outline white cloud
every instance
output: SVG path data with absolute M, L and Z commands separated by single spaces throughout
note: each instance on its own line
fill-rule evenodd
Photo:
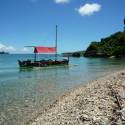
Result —
M 59 4 L 64 3 L 69 3 L 71 1 L 69 0 L 54 0 L 56 4 L 57 2 Z
M 69 3 L 71 1 L 69 0 L 53 0 L 55 3 L 60 4 Z M 29 0 L 30 2 L 35 3 L 41 0 Z
M 10 52 L 15 51 L 15 48 L 12 46 L 7 46 L 1 43 L 0 44 L 0 51 L 8 51 L 6 52 L 12 51 Z
M 88 3 L 82 6 L 78 9 L 76 9 L 81 16 L 83 16 L 88 15 L 86 16 L 92 15 L 92 14 L 101 10 L 101 5 L 97 3 L 90 4 Z

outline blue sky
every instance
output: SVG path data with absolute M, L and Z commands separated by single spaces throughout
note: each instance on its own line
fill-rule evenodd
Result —
M 118 31 L 123 31 L 123 22 L 122 22 L 125 17 L 125 0 L 0 0 L 0 48 L 14 53 L 25 52 L 29 51 L 23 46 L 32 45 L 54 46 L 55 42 L 55 25 L 58 24 L 58 49 L 59 53 L 61 52 L 65 52 L 81 50 L 85 50 L 92 41 L 99 41 L 100 39 Z

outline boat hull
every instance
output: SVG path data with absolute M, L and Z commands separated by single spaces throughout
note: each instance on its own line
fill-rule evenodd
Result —
M 30 60 L 22 61 L 18 60 L 19 66 L 22 67 L 46 67 L 53 66 L 64 65 L 68 65 L 69 64 L 69 60 L 65 60 L 67 59 L 63 60 L 58 60 L 54 61 L 52 60 L 48 60 L 34 61 L 33 62 Z

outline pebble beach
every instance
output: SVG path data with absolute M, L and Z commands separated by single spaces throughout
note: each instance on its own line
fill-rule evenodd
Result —
M 125 125 L 125 70 L 121 70 L 123 71 L 114 72 L 111 74 L 109 74 L 96 80 L 91 81 L 87 84 L 82 86 L 80 86 L 67 92 L 61 96 L 50 105 L 41 113 L 34 119 L 27 124 L 34 125 Z

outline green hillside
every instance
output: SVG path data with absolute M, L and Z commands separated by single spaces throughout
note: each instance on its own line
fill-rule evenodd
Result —
M 118 32 L 106 38 L 101 39 L 101 41 L 99 42 L 95 42 L 97 41 L 92 42 L 87 49 L 84 54 L 85 57 L 112 57 L 110 56 L 119 57 L 125 57 L 125 32 Z

